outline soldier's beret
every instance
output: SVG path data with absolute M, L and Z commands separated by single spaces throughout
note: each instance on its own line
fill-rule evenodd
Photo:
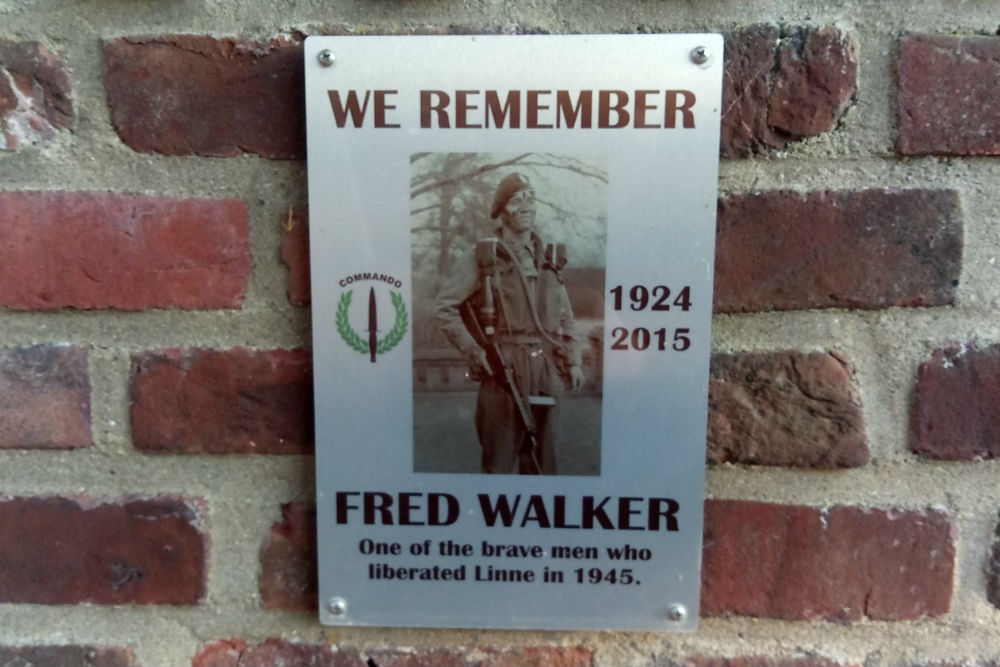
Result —
M 526 176 L 517 172 L 513 172 L 504 177 L 499 184 L 495 193 L 491 209 L 491 219 L 497 218 L 504 209 L 510 199 L 519 191 L 532 188 L 530 182 Z

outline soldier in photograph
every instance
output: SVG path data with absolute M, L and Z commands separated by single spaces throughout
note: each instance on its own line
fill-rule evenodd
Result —
M 495 474 L 557 474 L 555 419 L 565 386 L 578 391 L 584 383 L 581 345 L 561 272 L 566 263 L 565 246 L 545 243 L 534 230 L 536 209 L 534 189 L 526 176 L 512 172 L 499 181 L 489 215 L 499 222 L 492 235 L 480 240 L 459 259 L 438 294 L 434 314 L 445 335 L 463 354 L 473 379 L 480 382 L 474 422 L 481 447 L 481 472 Z

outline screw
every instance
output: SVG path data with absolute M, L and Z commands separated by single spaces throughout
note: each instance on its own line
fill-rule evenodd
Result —
M 317 58 L 320 65 L 324 67 L 329 67 L 333 65 L 335 61 L 335 57 L 333 53 L 328 49 L 324 49 L 318 53 Z
M 693 49 L 690 54 L 691 60 L 696 64 L 701 65 L 707 63 L 711 56 L 711 53 L 707 47 L 703 46 L 698 46 Z
M 347 607 L 346 602 L 343 598 L 336 597 L 329 599 L 328 608 L 331 613 L 336 616 L 342 616 L 346 614 Z
M 667 608 L 667 619 L 673 622 L 681 622 L 687 617 L 687 610 L 685 606 L 681 604 L 674 604 Z

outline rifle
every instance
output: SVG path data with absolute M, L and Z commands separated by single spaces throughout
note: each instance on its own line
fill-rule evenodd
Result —
M 513 367 L 506 359 L 496 337 L 496 327 L 498 319 L 492 282 L 492 268 L 495 261 L 495 248 L 490 248 L 490 242 L 477 244 L 476 253 L 483 278 L 482 303 L 479 309 L 483 324 L 476 315 L 473 303 L 474 299 L 469 299 L 462 303 L 459 309 L 463 322 L 476 342 L 484 349 L 493 378 L 510 396 L 516 408 L 526 434 L 525 443 L 528 447 L 528 453 L 534 466 L 534 474 L 541 474 L 541 469 L 537 457 L 537 433 L 530 405 L 518 387 Z

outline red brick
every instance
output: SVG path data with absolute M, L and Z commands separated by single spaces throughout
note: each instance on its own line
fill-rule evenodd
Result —
M 89 352 L 87 348 L 51 345 L 39 345 L 26 347 L 0 349 L 0 449 L 17 448 L 69 449 L 89 446 L 91 442 L 90 384 L 88 362 Z
M 881 621 L 911 620 L 942 615 L 949 611 L 955 556 L 953 529 L 948 515 L 940 511 L 884 510 L 845 506 L 822 508 L 726 500 L 706 501 L 702 581 L 702 615 L 739 615 L 795 620 L 857 621 L 865 617 Z
M 294 665 L 298 667 L 362 667 L 373 663 L 381 667 L 585 667 L 593 664 L 592 650 L 581 646 L 534 646 L 503 648 L 489 647 L 461 648 L 381 648 L 362 653 L 353 647 L 340 647 L 329 645 L 304 644 L 278 639 L 269 639 L 259 644 L 249 645 L 244 639 L 233 639 L 211 643 L 201 649 L 192 662 L 192 667 L 269 667 L 280 664 Z
M 190 454 L 212 453 L 309 454 L 313 452 L 313 414 L 311 356 L 308 350 L 272 350 L 260 351 L 244 349 L 219 350 L 193 349 L 153 351 L 135 355 L 132 360 L 131 389 L 131 413 L 132 433 L 135 446 L 148 452 Z
M 37 41 L 19 42 L 0 38 L 0 150 L 17 150 L 22 147 L 52 138 L 61 130 L 75 128 L 75 115 L 72 90 L 65 61 Z
M 306 644 L 275 638 L 251 646 L 243 639 L 233 639 L 214 642 L 203 647 L 192 661 L 192 667 L 273 667 L 277 665 L 287 665 L 297 667 L 362 667 L 366 664 L 355 649 L 342 649 L 334 645 L 326 645 Z
M 897 151 L 903 155 L 1000 155 L 1000 36 L 981 36 L 909 35 L 901 40 L 898 68 L 898 130 Z
M 233 156 L 247 151 L 271 158 L 294 159 L 304 158 L 304 124 L 301 44 L 280 40 L 262 42 L 189 35 L 166 35 L 151 37 L 121 37 L 105 43 L 106 78 L 112 120 L 122 140 L 134 150 L 181 155 Z M 789 142 L 832 130 L 855 95 L 857 60 L 852 39 L 834 27 L 803 27 L 781 34 L 777 27 L 758 25 L 727 36 L 722 152 L 727 157 L 783 147 Z M 468 33 L 468 29 L 429 27 L 402 30 L 398 34 Z M 343 26 L 333 26 L 328 33 L 350 32 Z M 518 26 L 514 31 L 519 34 L 539 31 Z M 503 29 L 477 29 L 473 32 L 510 32 Z
M 245 205 L 239 200 L 182 199 L 85 192 L 0 192 L 0 244 L 4 249 L 4 261 L 0 263 L 0 304 L 19 310 L 52 310 L 66 307 L 84 309 L 107 308 L 134 310 L 153 308 L 179 308 L 190 309 L 235 308 L 241 305 L 250 274 L 249 222 Z
M 916 453 L 932 458 L 950 460 L 990 459 L 1000 457 L 1000 346 L 996 345 L 981 349 L 972 343 L 936 350 L 930 360 L 919 367 L 912 413 L 912 448 Z
M 797 193 L 789 191 L 772 191 L 757 195 L 734 195 L 719 200 L 714 295 L 716 312 L 743 312 L 821 308 L 875 309 L 896 306 L 935 306 L 953 304 L 960 275 L 963 231 L 957 193 L 949 190 L 897 189 L 875 189 L 859 191 Z
M 709 389 L 708 461 L 716 463 L 723 462 L 826 468 L 861 466 L 868 461 L 868 449 L 860 400 L 851 382 L 853 368 L 845 358 L 836 353 L 802 353 L 788 352 L 713 356 Z
M 699 655 L 684 659 L 676 667 L 840 667 L 843 664 L 818 656 L 780 657 L 776 658 L 757 656 L 743 656 L 727 658 Z
M 68 646 L 31 646 L 9 647 L 0 646 L 0 664 L 11 667 L 131 667 L 135 664 L 132 649 L 117 647 L 102 647 L 70 645 Z
M 262 607 L 269 609 L 293 609 L 313 611 L 317 609 L 318 584 L 316 534 L 316 509 L 314 504 L 290 503 L 282 506 L 282 520 L 272 526 L 271 535 L 260 552 L 260 566 L 259 587 Z
M 840 118 L 852 102 L 856 91 L 857 57 L 853 39 L 834 27 L 802 27 L 783 34 L 776 26 L 756 25 L 726 35 L 722 109 L 721 152 L 724 157 L 737 157 L 785 147 L 789 142 L 824 133 L 835 128 Z
M 102 504 L 93 500 L 59 497 L 36 497 L 0 500 L 0 602 L 40 604 L 149 604 L 196 605 L 204 594 L 206 545 L 204 535 L 199 531 L 200 511 L 191 502 L 169 497 L 146 499 L 122 499 Z
M 281 256 L 288 270 L 288 277 L 287 294 L 290 302 L 296 305 L 307 305 L 311 303 L 308 209 L 304 207 L 290 208 L 282 226 L 283 232 Z
M 424 666 L 445 667 L 500 667 L 504 665 L 533 666 L 592 665 L 592 650 L 581 647 L 528 647 L 521 649 L 498 650 L 493 648 L 459 649 L 380 649 L 360 655 L 356 649 L 299 644 L 273 638 L 250 648 L 243 639 L 212 642 L 201 650 L 192 663 L 192 667 L 246 667 L 250 665 L 272 666 L 279 664 L 313 667 L 364 667 L 369 657 L 380 667 Z M 840 667 L 844 664 L 817 656 L 778 657 L 743 656 L 730 658 L 695 655 L 677 662 L 658 660 L 655 664 L 667 667 Z M 914 663 L 914 667 L 988 667 L 996 667 L 994 662 L 928 663 Z
M 472 649 L 454 648 L 404 650 L 392 649 L 369 651 L 366 655 L 380 667 L 576 667 L 589 666 L 593 664 L 592 649 L 580 646 L 527 646 L 501 649 L 493 647 L 477 647 Z
M 239 667 L 239 659 L 247 648 L 247 642 L 237 639 L 214 641 L 202 647 L 192 660 L 192 667 Z
M 104 46 L 107 90 L 112 122 L 121 139 L 133 150 L 178 155 L 233 156 L 246 152 L 277 159 L 300 159 L 305 158 L 303 46 L 282 38 L 266 42 L 187 35 L 165 35 L 152 37 L 122 37 L 107 41 Z

